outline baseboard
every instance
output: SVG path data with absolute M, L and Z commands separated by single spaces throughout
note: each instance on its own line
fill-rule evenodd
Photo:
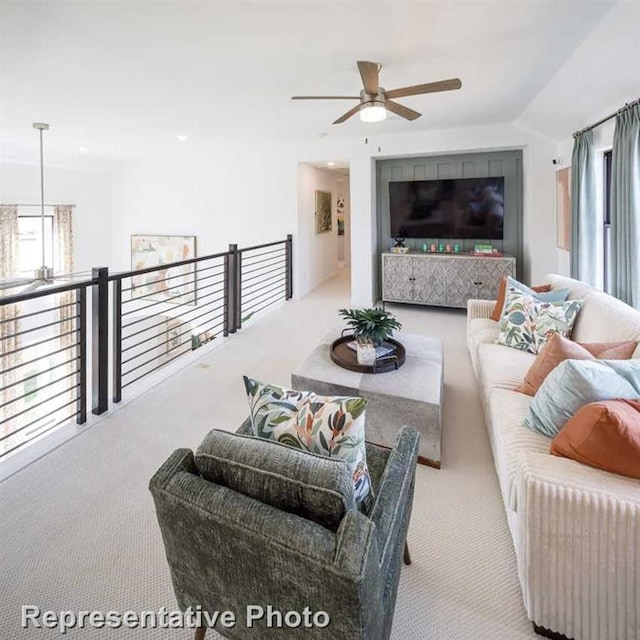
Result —
M 535 633 L 551 640 L 573 640 L 565 635 L 552 631 L 536 624 L 532 622 Z

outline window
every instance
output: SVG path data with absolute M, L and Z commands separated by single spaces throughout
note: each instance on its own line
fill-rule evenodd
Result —
M 611 181 L 612 159 L 612 150 L 604 151 L 603 162 L 603 204 L 602 208 L 603 214 L 603 287 L 605 292 L 610 292 L 610 263 L 611 249 L 610 245 L 611 225 Z
M 42 224 L 41 215 L 32 211 L 18 209 L 18 271 L 21 276 L 31 276 L 38 269 L 43 266 L 42 247 Z M 54 212 L 52 207 L 45 207 L 44 230 L 45 242 L 44 265 L 53 267 L 54 221 Z

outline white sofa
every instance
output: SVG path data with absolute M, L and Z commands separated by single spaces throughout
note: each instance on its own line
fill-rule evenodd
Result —
M 522 424 L 532 398 L 513 390 L 521 381 L 536 355 L 496 344 L 499 324 L 490 319 L 495 301 L 470 300 L 468 304 L 468 345 L 478 385 L 498 478 L 517 557 L 518 573 L 527 613 L 539 633 L 548 631 L 578 640 L 640 640 L 640 481 L 602 471 L 549 454 L 550 438 L 533 432 Z M 572 339 L 581 342 L 640 341 L 640 312 L 612 297 L 581 282 L 552 274 L 546 281 L 555 289 L 569 287 L 569 299 L 584 298 L 584 305 L 575 324 Z M 639 347 L 633 357 L 640 357 Z

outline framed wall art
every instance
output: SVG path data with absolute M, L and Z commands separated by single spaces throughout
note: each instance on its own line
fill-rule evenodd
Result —
M 337 198 L 337 204 L 336 208 L 337 214 L 337 236 L 344 236 L 345 232 L 345 198 L 339 195 Z
M 332 196 L 331 192 L 316 190 L 315 193 L 315 212 L 316 234 L 332 231 Z
M 131 264 L 134 271 L 158 266 L 162 268 L 146 273 L 131 277 L 131 294 L 133 299 L 143 297 L 147 300 L 165 301 L 171 303 L 196 305 L 196 295 L 195 269 L 193 264 L 176 266 L 170 264 L 196 257 L 196 236 L 132 235 L 131 240 Z

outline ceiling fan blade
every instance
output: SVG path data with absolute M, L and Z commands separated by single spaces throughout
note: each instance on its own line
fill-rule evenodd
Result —
M 457 78 L 423 84 L 406 87 L 388 91 L 385 92 L 386 97 L 390 99 L 409 96 L 445 91 L 456 90 L 462 88 L 462 82 Z
M 379 92 L 379 71 L 381 67 L 379 63 L 364 61 L 358 61 L 357 63 L 364 87 L 365 93 L 373 95 L 377 95 Z
M 333 124 L 338 124 L 342 123 L 357 113 L 360 109 L 361 105 L 359 104 L 354 107 L 345 113 L 332 123 Z
M 385 108 L 390 111 L 406 119 L 411 121 L 421 117 L 420 113 L 414 110 L 395 102 L 390 100 L 385 100 Z
M 293 100 L 324 100 L 328 99 L 333 100 L 340 100 L 353 99 L 358 100 L 361 98 L 358 96 L 294 96 L 290 98 Z

